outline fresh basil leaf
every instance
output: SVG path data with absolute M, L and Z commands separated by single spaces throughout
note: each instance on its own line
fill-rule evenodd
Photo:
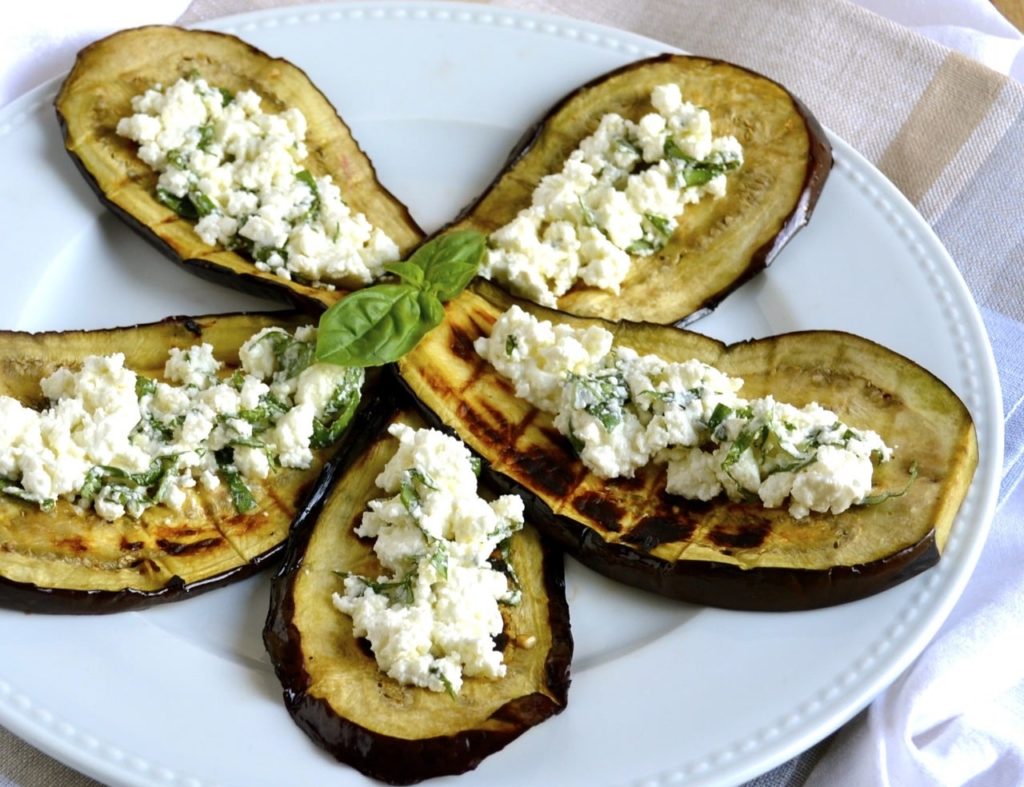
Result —
M 384 264 L 383 269 L 398 276 L 404 282 L 417 287 L 421 287 L 424 283 L 424 270 L 418 265 L 412 262 L 406 261 Z
M 166 155 L 167 161 L 176 168 L 182 170 L 188 170 L 188 163 L 179 149 L 170 150 Z
M 38 505 L 44 512 L 48 512 L 52 511 L 56 504 L 56 500 L 52 498 L 41 498 L 37 495 L 32 494 L 28 492 L 12 479 L 4 477 L 0 477 L 0 492 L 24 501 Z
M 625 250 L 628 254 L 639 256 L 647 256 L 657 251 L 661 247 L 648 238 L 641 238 L 628 246 Z
M 714 168 L 707 165 L 699 163 L 685 169 L 682 175 L 686 186 L 690 187 L 704 185 L 714 178 L 720 172 Z
M 447 581 L 448 577 L 448 554 L 447 549 L 442 541 L 438 541 L 429 557 L 429 563 L 433 566 L 440 581 Z
M 582 195 L 578 195 L 577 200 L 580 208 L 582 221 L 585 227 L 597 227 L 597 221 L 593 211 L 585 202 Z
M 733 409 L 721 402 L 716 404 L 707 425 L 708 431 L 714 435 L 718 427 L 733 413 Z
M 405 283 L 377 285 L 352 293 L 328 309 L 321 317 L 317 333 L 316 360 L 348 366 L 376 366 L 396 361 L 415 346 L 426 333 L 442 321 L 444 313 L 443 306 L 433 293 L 421 291 Z
M 201 217 L 211 214 L 217 210 L 216 203 L 205 194 L 199 191 L 194 191 L 190 193 L 189 198 L 198 216 Z
M 211 123 L 199 127 L 199 139 L 197 145 L 198 150 L 206 152 L 213 141 L 214 135 L 214 129 Z
M 675 227 L 675 223 L 671 218 L 657 214 L 647 213 L 644 216 L 654 229 L 662 236 L 667 238 L 673 234 Z
M 624 137 L 616 137 L 613 144 L 621 151 L 637 155 L 638 156 L 642 155 L 642 149 L 636 144 Z
M 156 382 L 152 379 L 142 375 L 137 375 L 135 387 L 136 396 L 140 399 L 144 396 L 155 393 L 156 387 Z
M 899 497 L 905 494 L 916 480 L 918 476 L 918 470 L 916 462 L 910 466 L 909 474 L 910 476 L 905 486 L 899 491 L 890 491 L 866 497 L 861 500 L 859 504 L 872 506 L 877 505 L 886 501 L 891 498 Z
M 362 368 L 347 369 L 346 380 L 336 388 L 320 417 L 314 419 L 314 431 L 310 446 L 317 449 L 326 447 L 339 439 L 355 412 L 360 401 L 361 387 L 364 377 Z
M 672 136 L 668 136 L 665 140 L 663 147 L 664 156 L 669 159 L 682 162 L 689 164 L 695 161 L 692 157 L 684 153 Z
M 486 241 L 483 234 L 472 230 L 463 230 L 445 233 L 420 246 L 407 261 L 419 267 L 424 271 L 424 285 L 434 290 L 441 302 L 449 300 L 459 294 L 476 275 L 486 248 Z
M 306 185 L 310 190 L 312 194 L 312 200 L 309 208 L 303 218 L 307 221 L 314 221 L 319 217 L 320 209 L 320 196 L 317 184 L 315 179 L 309 171 L 304 169 L 296 174 L 296 179 Z
M 164 189 L 158 188 L 156 191 L 156 197 L 159 202 L 173 211 L 181 217 L 186 219 L 195 220 L 199 218 L 197 210 L 188 196 L 183 197 L 179 197 Z
M 247 513 L 255 509 L 257 505 L 255 498 L 239 472 L 233 465 L 221 464 L 220 469 L 226 480 L 229 492 L 236 510 L 240 513 Z

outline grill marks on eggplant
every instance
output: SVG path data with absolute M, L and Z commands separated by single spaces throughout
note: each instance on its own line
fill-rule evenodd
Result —
M 251 260 L 232 251 L 203 244 L 193 228 L 193 222 L 181 218 L 154 197 L 158 175 L 137 157 L 135 144 L 115 134 L 118 120 L 132 114 L 131 99 L 158 82 L 166 85 L 197 72 L 212 85 L 235 93 L 250 88 L 262 96 L 265 110 L 278 113 L 292 106 L 301 109 L 308 121 L 306 169 L 315 176 L 332 174 L 349 206 L 385 232 L 397 243 L 404 256 L 422 241 L 423 234 L 406 207 L 378 181 L 372 164 L 336 111 L 303 71 L 285 60 L 274 58 L 228 34 L 152 25 L 116 33 L 83 49 L 54 102 L 68 154 L 102 202 L 166 256 L 200 277 L 261 296 L 284 300 L 318 311 L 342 298 L 344 290 L 329 291 L 256 269 Z
M 317 453 L 313 465 L 307 470 L 281 469 L 263 481 L 249 483 L 259 506 L 247 514 L 236 511 L 225 485 L 211 492 L 198 485 L 190 491 L 180 512 L 160 505 L 146 510 L 138 521 L 125 516 L 112 523 L 59 499 L 52 513 L 6 495 L 0 496 L 0 605 L 32 611 L 82 613 L 115 611 L 179 598 L 251 574 L 280 551 L 299 504 L 315 490 L 320 471 L 332 448 Z M 0 393 L 40 405 L 39 380 L 61 366 L 78 364 L 86 355 L 124 352 L 127 366 L 148 377 L 160 379 L 169 349 L 207 341 L 215 347 L 216 356 L 230 368 L 238 365 L 237 348 L 256 331 L 275 323 L 291 330 L 310 319 L 290 312 L 271 315 L 235 315 L 174 319 L 130 328 L 31 334 L 4 332 L 0 335 Z
M 394 784 L 406 784 L 441 775 L 459 773 L 475 768 L 484 757 L 504 747 L 527 729 L 566 707 L 572 646 L 560 554 L 549 549 L 529 526 L 513 537 L 511 559 L 524 590 L 521 604 L 504 608 L 505 627 L 501 638 L 508 675 L 500 679 L 467 678 L 458 696 L 405 686 L 382 674 L 364 641 L 353 638 L 351 619 L 334 608 L 330 596 L 344 587 L 339 570 L 375 576 L 380 569 L 370 543 L 352 532 L 369 500 L 381 496 L 374 481 L 393 451 L 394 440 L 384 430 L 393 417 L 419 427 L 423 422 L 411 411 L 395 413 L 389 401 L 364 418 L 356 429 L 361 444 L 351 446 L 343 459 L 331 465 L 332 487 L 322 502 L 300 513 L 285 562 L 272 583 L 271 606 L 263 637 L 284 690 L 285 704 L 298 725 L 320 746 L 365 774 Z
M 894 460 L 875 468 L 875 490 L 908 492 L 878 505 L 858 506 L 837 517 L 817 513 L 796 521 L 784 510 L 717 499 L 706 504 L 666 493 L 663 466 L 649 464 L 632 479 L 601 480 L 586 470 L 565 438 L 554 430 L 551 417 L 514 396 L 512 385 L 478 357 L 464 361 L 450 350 L 457 332 L 459 344 L 489 332 L 495 318 L 514 301 L 494 286 L 479 284 L 448 305 L 447 320 L 398 364 L 401 378 L 435 419 L 448 426 L 480 454 L 502 488 L 522 490 L 534 522 L 584 563 L 624 582 L 688 601 L 748 609 L 798 609 L 841 603 L 885 589 L 932 565 L 938 558 L 977 463 L 977 442 L 968 412 L 948 388 L 916 364 L 866 340 L 838 332 L 805 332 L 729 346 L 696 334 L 665 327 L 635 323 L 605 324 L 619 343 L 675 361 L 695 357 L 745 381 L 743 395 L 751 399 L 768 394 L 797 405 L 816 400 L 856 427 L 876 429 L 897 450 Z M 582 319 L 518 302 L 544 319 L 580 324 Z M 440 382 L 431 369 L 452 369 L 450 378 Z

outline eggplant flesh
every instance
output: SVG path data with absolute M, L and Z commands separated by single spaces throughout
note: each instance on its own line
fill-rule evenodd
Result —
M 325 460 L 335 449 L 315 451 L 313 464 L 305 470 L 281 468 L 261 482 L 247 481 L 258 505 L 246 514 L 236 510 L 226 484 L 209 491 L 199 484 L 189 491 L 180 512 L 163 505 L 147 508 L 139 519 L 124 516 L 112 522 L 59 498 L 52 512 L 7 495 L 0 495 L 0 606 L 34 612 L 67 613 L 105 613 L 181 599 L 250 575 L 281 552 L 292 520 L 303 501 L 315 490 Z M 0 332 L 0 395 L 9 395 L 32 407 L 45 405 L 38 382 L 61 366 L 78 366 L 86 356 L 123 352 L 127 367 L 152 379 L 161 379 L 169 349 L 208 341 L 227 370 L 239 367 L 238 348 L 257 331 L 274 324 L 290 330 L 309 321 L 303 315 L 279 313 L 167 319 L 157 323 L 108 330 L 37 333 Z
M 333 291 L 296 280 L 287 280 L 256 268 L 252 260 L 234 251 L 204 244 L 194 230 L 194 222 L 180 217 L 156 199 L 157 174 L 137 156 L 135 143 L 115 133 L 118 121 L 133 114 L 131 99 L 158 83 L 169 85 L 196 72 L 211 85 L 236 93 L 247 88 L 261 95 L 263 110 L 277 113 L 294 106 L 302 111 L 308 122 L 306 140 L 309 154 L 302 164 L 313 176 L 332 175 L 347 204 L 394 240 L 403 257 L 422 240 L 423 234 L 406 207 L 378 181 L 372 164 L 330 102 L 298 67 L 281 58 L 274 58 L 228 34 L 163 26 L 151 26 L 120 31 L 81 50 L 54 103 L 68 153 L 102 202 L 166 256 L 197 276 L 257 295 L 281 300 L 318 311 L 344 297 L 344 288 Z
M 513 386 L 473 350 L 474 339 L 489 334 L 495 320 L 513 301 L 541 318 L 581 326 L 599 321 L 577 318 L 510 298 L 496 287 L 479 285 L 448 305 L 447 320 L 398 364 L 401 378 L 435 421 L 445 424 L 481 455 L 499 487 L 522 491 L 533 523 L 585 564 L 614 579 L 681 600 L 736 609 L 789 610 L 823 607 L 860 598 L 893 586 L 936 563 L 977 465 L 978 449 L 973 423 L 964 405 L 946 385 L 912 361 L 866 339 L 835 331 L 806 331 L 729 345 L 677 328 L 635 323 L 604 324 L 619 344 L 675 362 L 695 358 L 744 380 L 743 395 L 752 398 L 768 395 L 801 407 L 815 400 L 855 428 L 876 430 L 895 451 L 894 459 L 875 468 L 875 491 L 906 492 L 875 505 L 858 505 L 839 515 L 817 514 L 796 520 L 787 511 L 719 498 L 705 503 L 666 493 L 664 466 L 652 463 L 630 478 L 603 480 L 590 473 L 577 458 L 568 440 L 554 429 L 552 417 L 515 396 Z
M 366 642 L 353 636 L 351 619 L 333 607 L 332 594 L 343 589 L 342 571 L 374 576 L 381 572 L 370 541 L 353 533 L 369 500 L 382 496 L 374 481 L 398 444 L 385 430 L 395 419 L 418 427 L 424 423 L 414 410 L 395 410 L 393 405 L 381 408 L 358 424 L 361 444 L 347 446 L 346 455 L 330 465 L 333 486 L 318 505 L 306 510 L 297 521 L 284 564 L 272 582 L 270 609 L 264 631 L 264 641 L 284 690 L 284 701 L 295 722 L 324 750 L 370 777 L 401 785 L 437 776 L 465 772 L 533 726 L 564 709 L 567 701 L 572 644 L 561 554 L 549 548 L 530 524 L 513 536 L 510 560 L 523 590 L 521 603 L 504 607 L 503 652 L 508 674 L 500 679 L 466 678 L 457 696 L 401 684 L 381 672 Z
M 711 309 L 735 288 L 766 267 L 809 220 L 832 165 L 831 146 L 824 130 L 806 107 L 780 85 L 763 76 L 733 64 L 705 58 L 667 54 L 624 66 L 584 85 L 563 98 L 516 146 L 501 173 L 451 226 L 490 233 L 504 226 L 530 205 L 534 189 L 545 175 L 560 171 L 565 160 L 584 138 L 594 132 L 602 116 L 613 111 L 635 122 L 651 110 L 650 97 L 653 87 L 671 82 L 680 85 L 683 98 L 709 110 L 715 135 L 734 135 L 744 148 L 744 164 L 727 175 L 727 193 L 723 198 L 704 197 L 699 203 L 687 206 L 670 238 L 660 250 L 647 256 L 632 256 L 632 267 L 618 295 L 580 283 L 558 300 L 558 309 L 578 315 L 669 324 L 697 317 Z

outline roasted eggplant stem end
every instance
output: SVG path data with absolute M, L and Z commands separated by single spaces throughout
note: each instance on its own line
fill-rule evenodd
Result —
M 184 599 L 251 575 L 281 553 L 294 514 L 305 499 L 316 494 L 321 468 L 333 449 L 323 449 L 308 470 L 280 470 L 261 483 L 250 483 L 258 506 L 244 515 L 237 510 L 225 485 L 210 491 L 199 485 L 191 491 L 179 512 L 162 505 L 147 509 L 139 521 L 126 516 L 111 522 L 60 499 L 52 511 L 42 511 L 37 505 L 0 494 L 0 606 L 31 612 L 86 614 L 114 612 Z M 169 349 L 204 341 L 214 345 L 216 357 L 230 369 L 238 365 L 238 350 L 244 341 L 263 328 L 275 324 L 290 330 L 309 322 L 308 316 L 281 312 L 274 314 L 248 314 L 171 318 L 157 323 L 107 330 L 36 333 L 0 332 L 0 393 L 27 403 L 40 403 L 39 381 L 60 366 L 76 366 L 87 356 L 124 352 L 127 367 L 153 379 L 161 379 Z
M 979 460 L 975 428 L 966 407 L 946 385 L 912 361 L 866 339 L 837 331 L 805 331 L 728 346 L 702 335 L 667 326 L 578 318 L 513 299 L 494 285 L 479 283 L 448 305 L 447 321 L 398 364 L 400 379 L 418 399 L 429 419 L 450 429 L 479 454 L 498 488 L 523 494 L 532 523 L 581 562 L 614 579 L 680 600 L 728 608 L 778 611 L 816 608 L 852 601 L 892 587 L 933 565 L 939 558 Z M 875 468 L 875 490 L 907 490 L 876 505 L 856 506 L 839 515 L 814 514 L 796 520 L 785 510 L 718 499 L 705 503 L 665 493 L 664 471 L 652 464 L 632 479 L 600 480 L 586 471 L 567 440 L 554 429 L 551 417 L 514 396 L 512 385 L 471 349 L 474 339 L 488 333 L 498 315 L 514 302 L 543 319 L 582 325 L 599 323 L 614 333 L 618 343 L 671 360 L 696 358 L 744 380 L 743 395 L 749 398 L 768 395 L 799 406 L 816 401 L 856 428 L 877 430 L 896 451 L 894 459 Z
M 595 130 L 602 115 L 613 111 L 635 121 L 648 111 L 651 88 L 664 83 L 679 83 L 684 98 L 709 109 L 715 135 L 735 135 L 744 149 L 744 165 L 729 174 L 727 194 L 720 199 L 707 198 L 686 209 L 675 232 L 662 249 L 648 256 L 636 257 L 619 295 L 579 285 L 559 300 L 559 309 L 579 315 L 669 324 L 691 320 L 714 308 L 725 296 L 770 264 L 793 236 L 809 221 L 833 162 L 828 136 L 808 108 L 774 81 L 742 67 L 708 58 L 666 54 L 623 66 L 576 89 L 555 105 L 535 127 L 521 137 L 495 181 L 446 228 L 468 228 L 490 233 L 509 223 L 521 209 L 530 206 L 533 191 L 543 176 L 557 171 L 580 141 Z
M 373 570 L 376 566 L 372 548 L 351 532 L 370 499 L 380 496 L 374 482 L 395 445 L 383 428 L 395 417 L 417 426 L 423 423 L 409 408 L 396 413 L 392 404 L 374 411 L 355 428 L 364 438 L 328 467 L 333 487 L 297 518 L 284 563 L 273 580 L 264 640 L 282 686 L 285 705 L 297 724 L 319 746 L 365 775 L 398 785 L 474 769 L 481 760 L 566 706 L 572 648 L 561 553 L 549 547 L 530 526 L 515 535 L 510 556 L 524 590 L 522 603 L 504 608 L 506 677 L 494 680 L 468 677 L 457 696 L 402 685 L 381 673 L 369 649 L 353 637 L 351 620 L 333 607 L 331 595 L 342 588 L 338 570 Z M 535 644 L 528 648 L 516 646 L 517 633 L 535 637 Z
M 191 221 L 181 218 L 156 199 L 157 174 L 137 157 L 134 143 L 116 134 L 117 121 L 132 114 L 131 99 L 157 83 L 168 84 L 198 71 L 211 85 L 235 92 L 251 88 L 263 97 L 266 110 L 279 112 L 290 107 L 301 109 L 308 122 L 306 168 L 315 176 L 330 174 L 339 185 L 347 204 L 395 240 L 403 256 L 419 244 L 424 235 L 407 209 L 378 181 L 373 165 L 333 106 L 300 69 L 285 60 L 274 58 L 229 34 L 164 26 L 151 26 L 121 31 L 83 48 L 54 103 L 68 153 L 101 201 L 168 258 L 205 279 L 260 296 L 271 297 L 316 312 L 343 298 L 344 288 L 332 291 L 258 270 L 250 259 L 232 251 L 205 245 L 195 232 Z

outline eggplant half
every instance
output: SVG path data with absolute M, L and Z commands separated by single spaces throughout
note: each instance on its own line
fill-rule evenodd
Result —
M 225 483 L 210 491 L 199 485 L 189 491 L 180 512 L 161 505 L 146 509 L 139 519 L 124 516 L 112 522 L 59 498 L 51 511 L 6 495 L 0 495 L 0 606 L 35 612 L 74 613 L 106 613 L 185 598 L 252 574 L 282 550 L 293 516 L 315 489 L 325 460 L 336 448 L 316 452 L 313 464 L 306 470 L 280 469 L 261 482 L 248 482 L 257 506 L 247 513 L 238 513 Z M 168 319 L 158 323 L 109 330 L 38 333 L 0 332 L 0 392 L 33 407 L 45 405 L 39 386 L 40 380 L 62 366 L 77 366 L 87 355 L 123 352 L 128 368 L 154 379 L 161 379 L 169 349 L 207 342 L 213 345 L 216 357 L 229 369 L 238 367 L 238 349 L 252 334 L 271 324 L 291 329 L 308 322 L 308 317 L 290 315 L 235 315 Z
M 353 533 L 369 501 L 381 495 L 374 482 L 398 444 L 385 429 L 396 418 L 417 427 L 424 424 L 416 412 L 385 409 L 358 425 L 362 445 L 348 445 L 345 457 L 331 464 L 333 486 L 318 505 L 303 512 L 290 539 L 286 560 L 272 582 L 271 603 L 263 638 L 284 690 L 284 701 L 294 720 L 317 745 L 368 776 L 395 784 L 408 784 L 436 776 L 466 772 L 530 728 L 565 708 L 573 647 L 564 585 L 562 555 L 549 547 L 529 524 L 513 537 L 509 558 L 523 590 L 520 604 L 503 607 L 504 630 L 500 638 L 508 674 L 498 679 L 466 678 L 457 696 L 403 685 L 381 672 L 366 641 L 354 638 L 351 619 L 334 608 L 331 594 L 342 590 L 344 571 L 373 576 L 381 572 L 371 543 Z
M 704 58 L 668 54 L 630 64 L 588 83 L 563 98 L 514 148 L 503 170 L 478 199 L 451 225 L 490 233 L 504 226 L 531 203 L 533 191 L 544 176 L 560 171 L 565 160 L 584 138 L 593 133 L 603 115 L 614 112 L 636 122 L 650 110 L 651 89 L 664 83 L 679 84 L 683 98 L 709 110 L 715 135 L 734 135 L 744 148 L 744 164 L 728 174 L 727 194 L 719 199 L 707 197 L 686 209 L 663 248 L 647 256 L 632 256 L 632 267 L 617 295 L 579 283 L 558 300 L 558 309 L 579 315 L 669 324 L 696 317 L 712 308 L 735 288 L 767 266 L 799 229 L 807 223 L 832 165 L 831 147 L 824 130 L 806 107 L 779 84 L 737 65 Z
M 339 300 L 345 292 L 315 287 L 258 270 L 250 259 L 234 251 L 204 244 L 194 230 L 193 221 L 182 218 L 155 198 L 158 174 L 137 156 L 135 143 L 116 134 L 117 121 L 132 114 L 131 99 L 158 83 L 166 85 L 197 72 L 212 85 L 235 93 L 248 88 L 260 94 L 266 111 L 280 112 L 292 106 L 301 110 L 308 121 L 306 169 L 315 177 L 330 174 L 339 186 L 348 205 L 393 238 L 403 257 L 422 240 L 422 233 L 405 206 L 378 181 L 372 164 L 330 102 L 298 67 L 282 59 L 272 57 L 231 35 L 163 26 L 151 26 L 122 31 L 83 48 L 54 102 L 68 153 L 102 202 L 159 250 L 194 274 L 247 292 L 319 310 Z
M 875 469 L 875 491 L 904 493 L 877 504 L 856 506 L 839 515 L 815 514 L 795 520 L 787 511 L 719 498 L 705 503 L 666 493 L 664 466 L 651 463 L 633 478 L 602 480 L 588 471 L 574 453 L 569 441 L 555 430 L 552 417 L 515 396 L 513 386 L 473 350 L 474 339 L 489 334 L 496 318 L 514 301 L 541 319 L 581 325 L 596 323 L 511 299 L 496 287 L 478 285 L 447 305 L 447 320 L 399 363 L 400 376 L 436 422 L 445 424 L 479 454 L 501 488 L 521 490 L 532 522 L 586 565 L 614 579 L 677 599 L 728 608 L 781 611 L 822 607 L 861 598 L 897 584 L 936 564 L 977 465 L 978 451 L 973 423 L 964 405 L 946 385 L 912 361 L 861 337 L 834 331 L 799 332 L 729 345 L 679 328 L 635 323 L 604 324 L 618 344 L 675 361 L 696 358 L 744 380 L 743 397 L 767 396 L 799 406 L 816 401 L 856 428 L 876 430 L 895 451 L 894 458 Z

